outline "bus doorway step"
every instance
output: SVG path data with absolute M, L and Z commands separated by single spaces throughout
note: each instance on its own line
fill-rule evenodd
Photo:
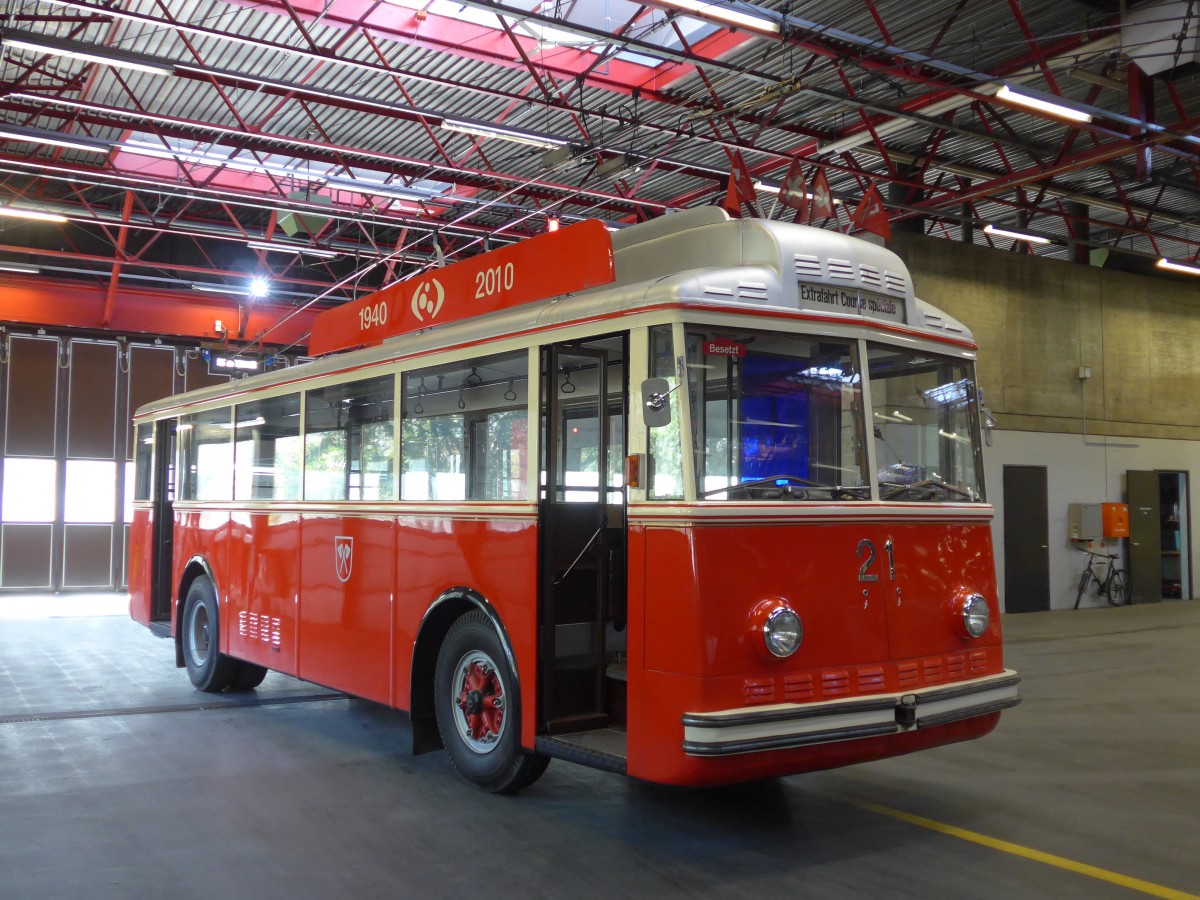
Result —
M 609 727 L 590 731 L 554 736 L 540 736 L 535 739 L 535 751 L 545 756 L 561 759 L 624 775 L 626 768 L 626 733 Z

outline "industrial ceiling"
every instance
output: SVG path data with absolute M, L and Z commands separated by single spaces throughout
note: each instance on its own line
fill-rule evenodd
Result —
M 207 0 L 8 0 L 3 7 L 0 70 L 0 267 L 0 288 L 14 278 L 82 284 L 105 294 L 105 322 L 128 291 L 154 291 L 168 304 L 220 290 L 247 304 L 257 277 L 280 310 L 316 310 L 372 291 L 425 267 L 593 216 L 616 227 L 724 199 L 732 165 L 743 160 L 758 189 L 743 214 L 793 219 L 777 188 L 796 159 L 809 184 L 822 171 L 841 206 L 818 226 L 853 231 L 851 213 L 873 183 L 881 191 L 892 229 L 1084 262 L 1194 263 L 1200 253 L 1200 68 L 1197 64 L 1200 2 L 972 0 L 764 0 L 757 2 L 586 0 Z M 23 210 L 51 214 L 55 222 L 13 217 Z M 1016 232 L 1041 242 L 992 234 L 985 226 Z

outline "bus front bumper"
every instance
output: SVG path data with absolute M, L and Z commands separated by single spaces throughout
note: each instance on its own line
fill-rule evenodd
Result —
M 1007 669 L 1000 674 L 918 690 L 807 704 L 777 704 L 768 706 L 739 708 L 705 713 L 685 713 L 682 717 L 684 729 L 683 751 L 688 755 L 707 757 L 731 755 L 861 739 L 932 727 L 997 712 L 1019 704 L 1019 674 Z

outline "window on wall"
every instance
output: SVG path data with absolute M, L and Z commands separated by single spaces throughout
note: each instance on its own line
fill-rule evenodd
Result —
M 305 460 L 304 495 L 306 499 L 331 501 L 348 500 L 384 501 L 395 499 L 393 468 L 395 455 L 394 376 L 388 375 L 308 391 L 306 397 L 304 456 Z
M 116 463 L 111 461 L 93 460 L 66 460 L 64 506 L 64 521 L 70 523 L 112 523 L 115 517 L 116 483 Z
M 57 494 L 56 474 L 57 468 L 54 459 L 35 459 L 10 457 L 4 460 L 2 509 L 0 514 L 5 522 L 54 522 Z
M 196 414 L 181 416 L 178 428 L 178 437 L 182 483 L 179 494 L 181 500 L 226 501 L 231 499 L 233 484 L 233 454 L 231 409 L 225 407 Z
M 235 478 L 234 499 L 239 500 L 276 500 L 299 499 L 300 493 L 301 458 L 300 417 L 300 394 L 296 393 L 237 405 L 236 416 L 234 460 Z
M 525 350 L 419 370 L 406 374 L 403 379 L 402 464 L 401 497 L 406 500 L 523 500 L 528 497 L 528 366 Z

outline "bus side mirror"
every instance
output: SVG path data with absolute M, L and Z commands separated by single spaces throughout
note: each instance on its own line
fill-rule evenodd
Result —
M 641 393 L 643 400 L 643 421 L 648 428 L 661 427 L 671 423 L 671 412 L 669 396 L 672 391 L 667 380 L 663 378 L 651 378 L 643 381 L 641 385 Z

